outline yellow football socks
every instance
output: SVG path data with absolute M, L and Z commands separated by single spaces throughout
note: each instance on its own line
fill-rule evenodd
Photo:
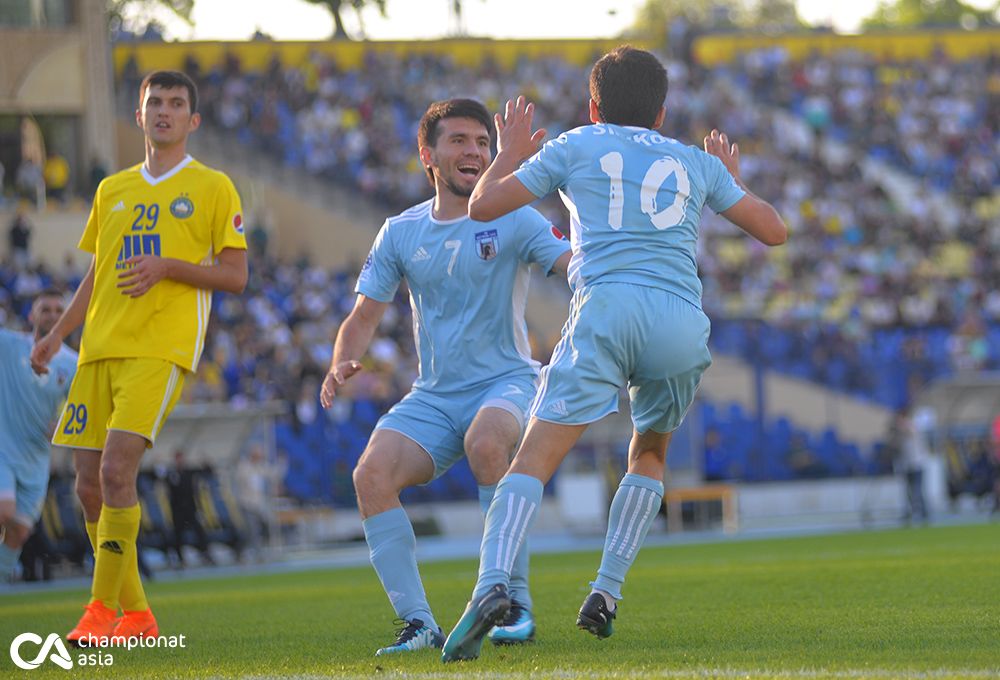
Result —
M 95 559 L 91 602 L 100 601 L 109 609 L 117 610 L 123 585 L 129 572 L 135 571 L 135 582 L 138 582 L 136 547 L 136 543 L 141 517 L 141 507 L 137 504 L 126 508 L 112 508 L 104 504 L 97 525 Z M 141 609 L 148 608 L 139 603 Z M 143 593 L 142 600 L 146 601 Z
M 149 608 L 138 568 L 137 551 L 133 551 L 131 562 L 125 573 L 119 597 L 119 602 L 122 609 L 129 611 L 144 611 Z M 98 522 L 86 522 L 86 530 L 92 546 L 96 555 Z

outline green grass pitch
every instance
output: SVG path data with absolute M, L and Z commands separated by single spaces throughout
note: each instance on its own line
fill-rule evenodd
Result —
M 640 678 L 775 677 L 903 678 L 1000 677 L 1000 524 L 862 532 L 800 538 L 714 542 L 643 549 L 629 576 L 614 636 L 602 642 L 575 628 L 575 615 L 600 560 L 597 552 L 534 557 L 531 576 L 538 627 L 538 642 L 526 647 L 497 649 L 486 643 L 479 661 L 444 665 L 433 651 L 375 659 L 374 650 L 393 639 L 392 611 L 370 567 L 150 584 L 148 591 L 164 635 L 185 634 L 186 649 L 112 650 L 112 666 L 63 670 L 48 662 L 31 673 L 14 668 L 7 651 L 12 639 L 21 632 L 65 633 L 78 617 L 85 592 L 24 593 L 0 598 L 0 676 L 17 677 L 189 678 L 197 677 L 315 678 L 326 677 Z M 475 577 L 475 560 L 428 564 L 422 571 L 429 598 L 441 625 L 451 626 L 461 613 Z

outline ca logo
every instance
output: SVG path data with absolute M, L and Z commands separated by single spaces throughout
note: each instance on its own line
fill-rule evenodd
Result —
M 42 646 L 41 650 L 32 661 L 24 661 L 20 655 L 20 648 L 26 641 L 35 644 L 42 644 L 42 638 L 34 633 L 28 632 L 18 635 L 12 642 L 10 648 L 10 656 L 15 665 L 22 669 L 33 670 L 41 665 L 55 646 L 55 650 L 49 658 L 52 662 L 66 670 L 72 669 L 73 664 L 66 647 L 59 635 L 54 633 L 50 634 Z

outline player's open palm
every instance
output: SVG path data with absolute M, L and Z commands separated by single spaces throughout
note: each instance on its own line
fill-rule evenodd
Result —
M 713 129 L 710 134 L 704 138 L 704 148 L 706 152 L 719 158 L 734 177 L 739 178 L 739 149 L 737 143 L 730 144 L 726 134 Z
M 354 375 L 363 369 L 362 364 L 355 360 L 351 360 L 338 363 L 328 372 L 323 382 L 320 393 L 321 404 L 325 410 L 331 407 L 337 391 L 349 379 Z
M 520 96 L 515 100 L 507 100 L 503 118 L 499 113 L 494 115 L 494 120 L 498 136 L 498 150 L 513 154 L 518 160 L 524 160 L 537 152 L 547 133 L 546 129 L 542 128 L 536 131 L 532 131 L 534 108 L 534 103 L 527 103 L 525 97 Z
M 144 294 L 158 282 L 167 276 L 167 262 L 162 258 L 151 255 L 141 255 L 132 257 L 125 261 L 126 269 L 119 274 L 118 288 L 122 289 L 122 293 L 134 297 L 138 297 Z

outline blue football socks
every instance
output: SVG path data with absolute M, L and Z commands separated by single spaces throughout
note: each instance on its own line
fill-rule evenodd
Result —
M 527 610 L 532 611 L 532 601 L 528 584 L 529 566 L 529 549 L 527 536 L 526 535 L 514 560 L 509 579 L 509 588 L 512 598 Z M 484 486 L 478 486 L 480 506 L 484 515 L 488 514 L 489 508 L 496 491 L 497 485 Z
M 495 584 L 511 585 L 511 573 L 520 548 L 540 505 L 544 488 L 541 481 L 532 476 L 514 473 L 506 475 L 499 483 L 487 514 L 483 540 L 481 545 L 479 574 L 473 597 L 479 597 Z
M 664 489 L 662 481 L 629 472 L 623 478 L 612 502 L 602 560 L 596 580 L 589 585 L 608 594 L 617 600 L 622 598 L 621 589 L 628 571 L 634 561 L 661 506 Z
M 419 619 L 434 630 L 439 628 L 432 615 L 419 574 L 416 559 L 416 541 L 411 522 L 403 508 L 395 508 L 370 517 L 363 521 L 363 528 L 370 551 L 371 561 L 398 617 L 407 620 Z

